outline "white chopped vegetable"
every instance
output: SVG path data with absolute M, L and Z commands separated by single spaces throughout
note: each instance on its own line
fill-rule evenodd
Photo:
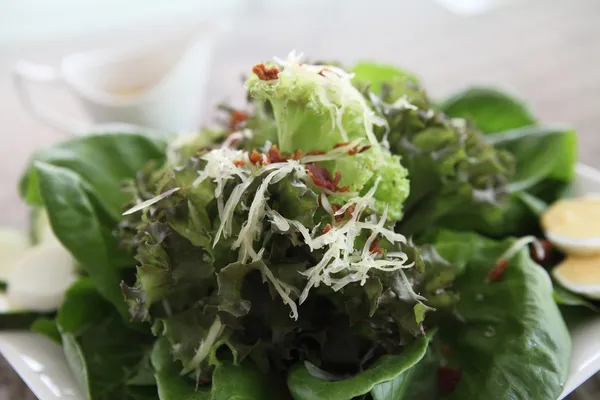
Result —
M 15 229 L 10 229 L 6 228 L 0 230 L 0 281 L 6 281 L 15 262 L 30 246 L 29 236 L 25 232 Z
M 61 245 L 49 243 L 34 247 L 27 250 L 15 261 L 7 281 L 8 285 L 7 295 L 9 301 L 13 306 L 41 312 L 56 310 L 62 302 L 66 289 L 77 279 L 74 268 L 74 262 L 70 254 Z
M 174 193 L 181 189 L 176 187 L 150 199 L 144 201 L 131 208 L 123 213 L 122 215 L 129 215 L 142 210 L 149 207 L 158 202 L 170 196 Z

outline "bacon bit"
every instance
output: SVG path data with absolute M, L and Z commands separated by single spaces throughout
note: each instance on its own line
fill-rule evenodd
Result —
M 326 154 L 326 152 L 321 150 L 314 150 L 306 153 L 307 156 L 314 155 L 322 155 Z
M 248 163 L 244 160 L 235 160 L 234 159 L 233 164 L 238 167 L 243 166 L 244 166 Z
M 333 146 L 334 149 L 341 147 L 346 146 L 350 143 L 348 142 L 340 142 L 342 143 L 338 143 Z
M 331 72 L 329 71 L 332 71 L 328 68 L 325 67 L 321 69 L 318 73 L 318 75 L 320 75 L 324 77 L 326 76 L 322 73 L 325 71 Z
M 341 180 L 341 172 L 337 171 L 335 174 L 335 178 L 333 179 L 332 184 L 334 188 L 337 187 L 337 186 Z
M 309 176 L 312 178 L 314 184 L 319 187 L 333 191 L 347 191 L 346 187 L 340 188 L 337 186 L 341 180 L 342 177 L 339 171 L 335 173 L 335 177 L 333 178 L 328 170 L 324 167 L 313 164 L 309 164 L 305 166 Z
M 276 163 L 283 162 L 289 159 L 290 157 L 286 155 L 282 155 L 279 150 L 277 146 L 278 145 L 273 145 L 268 151 L 267 153 L 267 157 L 268 163 Z
M 332 228 L 332 227 L 329 223 L 327 224 L 326 225 L 323 230 L 323 234 L 327 234 Z
M 252 72 L 256 74 L 260 80 L 266 81 L 278 79 L 278 75 L 280 71 L 277 66 L 266 67 L 263 63 L 259 63 L 252 68 Z
M 228 123 L 229 128 L 233 130 L 239 129 L 242 125 L 243 126 L 248 119 L 249 116 L 247 112 L 237 110 L 233 110 L 230 114 L 230 119 Z
M 354 147 L 349 150 L 348 150 L 347 154 L 351 156 L 357 154 L 358 152 L 358 145 Z
M 353 213 L 355 212 L 355 208 L 356 208 L 355 204 L 352 204 L 346 209 L 345 214 L 348 218 L 351 218 Z
M 291 158 L 294 160 L 298 160 L 300 159 L 302 155 L 302 151 L 301 149 L 297 149 L 293 156 Z
M 351 156 L 357 154 L 357 153 L 361 153 L 371 148 L 371 146 L 370 145 L 362 146 L 360 149 L 358 145 L 356 145 L 347 151 L 347 154 Z M 333 149 L 341 147 L 346 146 L 350 143 L 348 142 L 341 142 L 343 143 L 338 143 L 334 145 Z
M 504 259 L 500 259 L 496 264 L 492 270 L 488 275 L 487 277 L 488 281 L 492 282 L 501 280 L 504 276 L 504 272 L 508 266 L 508 261 Z
M 539 264 L 545 264 L 548 260 L 553 247 L 551 243 L 547 240 L 540 240 L 539 243 L 543 249 L 544 251 L 544 257 L 542 258 L 538 257 L 537 251 L 535 251 L 535 247 L 530 248 L 530 254 L 531 258 Z
M 336 190 L 338 192 L 349 192 L 350 190 L 350 186 L 345 186 L 343 187 L 337 187 Z
M 250 155 L 249 158 L 250 162 L 254 164 L 255 165 L 265 165 L 262 155 L 256 150 L 254 149 Z
M 369 248 L 370 253 L 373 254 L 383 254 L 384 252 L 384 250 L 378 246 L 379 244 L 379 237 L 376 237 L 374 241 L 371 244 Z
M 459 382 L 462 374 L 461 370 L 444 367 L 440 367 L 437 374 L 438 390 L 440 394 L 444 395 L 452 393 L 455 388 Z

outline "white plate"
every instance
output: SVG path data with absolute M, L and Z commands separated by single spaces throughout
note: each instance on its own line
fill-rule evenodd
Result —
M 23 332 L 2 332 L 0 336 L 0 351 L 7 360 L 40 400 L 83 400 L 84 396 L 68 366 L 60 346 L 46 338 L 33 333 Z M 600 316 L 570 327 L 573 346 L 570 373 L 563 393 L 559 399 L 563 398 L 594 374 L 600 370 Z M 581 164 L 577 166 L 577 179 L 573 186 L 572 195 L 578 195 L 600 193 L 600 171 Z

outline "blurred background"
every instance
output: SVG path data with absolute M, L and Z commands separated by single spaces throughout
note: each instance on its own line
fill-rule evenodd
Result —
M 0 224 L 24 226 L 26 216 L 25 208 L 18 199 L 16 188 L 18 177 L 33 150 L 69 136 L 66 132 L 54 129 L 33 118 L 22 105 L 14 87 L 12 73 L 15 63 L 24 59 L 58 68 L 64 57 L 81 51 L 130 43 L 158 41 L 185 27 L 199 26 L 208 39 L 199 55 L 199 69 L 206 79 L 198 79 L 196 87 L 186 87 L 198 100 L 198 116 L 204 124 L 211 124 L 214 104 L 225 101 L 241 105 L 243 101 L 242 77 L 256 62 L 271 60 L 273 56 L 285 57 L 292 49 L 303 52 L 312 59 L 327 59 L 350 63 L 360 60 L 374 60 L 394 64 L 417 73 L 433 98 L 440 98 L 471 84 L 497 85 L 509 90 L 528 103 L 541 121 L 571 124 L 580 134 L 580 157 L 583 162 L 600 167 L 600 41 L 600 0 L 349 0 L 221 0 L 215 1 L 105 0 L 0 0 L 0 137 Z M 75 95 L 59 85 L 37 85 L 31 88 L 37 103 L 52 105 L 55 111 L 86 123 L 89 119 Z M 2 362 L 0 366 L 0 400 L 27 399 L 32 396 L 8 366 Z M 600 398 L 592 381 L 569 399 Z

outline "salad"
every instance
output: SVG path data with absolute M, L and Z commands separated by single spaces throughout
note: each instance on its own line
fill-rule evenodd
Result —
M 563 314 L 569 305 L 596 308 L 591 302 L 555 283 L 547 272 L 564 257 L 544 239 L 540 218 L 548 206 L 560 198 L 575 175 L 576 135 L 572 129 L 541 124 L 521 102 L 493 88 L 472 88 L 441 102 L 430 99 L 414 75 L 387 65 L 361 63 L 347 70 L 334 63 L 311 64 L 292 52 L 288 59 L 254 65 L 245 82 L 249 100 L 246 109 L 220 108 L 225 117 L 218 127 L 164 141 L 135 133 L 97 134 L 65 141 L 35 154 L 21 180 L 19 193 L 32 208 L 31 247 L 7 276 L 7 299 L 19 311 L 2 317 L 4 327 L 33 322 L 30 328 L 60 342 L 72 369 L 88 399 L 219 400 L 223 399 L 266 400 L 557 399 L 567 378 L 571 344 Z M 5 247 L 15 249 L 30 246 L 15 234 Z

